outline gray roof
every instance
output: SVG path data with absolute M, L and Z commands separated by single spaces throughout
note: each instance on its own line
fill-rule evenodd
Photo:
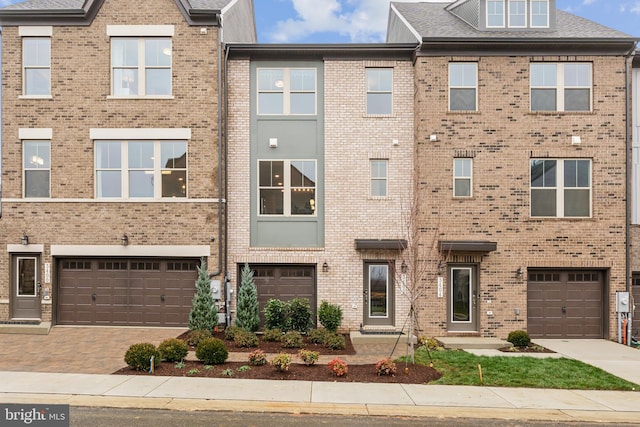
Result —
M 420 35 L 423 39 L 467 39 L 471 41 L 475 39 L 520 39 L 524 40 L 535 39 L 635 39 L 632 36 L 580 17 L 560 10 L 556 10 L 556 30 L 511 30 L 507 31 L 493 30 L 478 30 L 457 17 L 445 9 L 451 2 L 433 3 L 409 3 L 393 2 L 392 4 L 397 10 Z
M 63 10 L 82 9 L 85 3 L 85 0 L 28 0 L 1 8 L 4 10 L 34 10 Z M 188 2 L 193 10 L 221 10 L 234 0 L 189 0 Z

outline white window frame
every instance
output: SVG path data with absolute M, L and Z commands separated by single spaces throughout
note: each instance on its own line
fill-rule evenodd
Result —
M 529 163 L 530 201 L 530 218 L 538 219 L 551 218 L 590 219 L 593 215 L 593 163 L 592 159 L 582 158 L 531 158 Z M 564 180 L 565 161 L 589 161 L 589 183 L 588 187 L 566 187 Z M 572 189 L 587 190 L 589 191 L 589 214 L 585 216 L 565 216 L 564 208 L 565 196 L 565 191 L 571 191 Z M 531 177 L 532 161 L 556 161 L 556 167 L 555 186 L 544 186 L 533 187 Z M 540 215 L 534 216 L 532 212 L 533 208 L 533 203 L 532 198 L 534 190 L 542 190 L 540 189 L 555 190 L 556 194 L 556 216 L 544 216 Z
M 549 28 L 550 16 L 550 9 L 549 0 L 530 0 L 530 28 Z M 546 7 L 547 11 L 546 16 L 546 25 L 534 25 L 533 21 L 535 16 L 542 16 L 538 14 L 534 14 L 534 3 L 546 3 Z
M 188 141 L 184 140 L 127 140 L 105 139 L 94 139 L 94 170 L 95 198 L 103 200 L 147 200 L 188 199 L 188 194 L 189 158 L 188 160 L 189 146 Z M 168 197 L 162 197 L 162 179 L 163 171 L 170 170 L 161 165 L 162 157 L 162 145 L 169 143 L 184 143 L 186 148 L 186 168 L 170 168 L 171 171 L 184 171 L 185 175 L 184 183 L 185 189 L 185 197 L 180 197 L 176 196 Z M 153 168 L 129 168 L 129 156 L 128 143 L 153 143 Z M 130 183 L 129 172 L 133 171 L 148 170 L 153 174 L 153 195 L 144 197 L 130 197 Z M 120 196 L 108 197 L 99 195 L 98 171 L 120 171 L 121 185 Z M 100 143 L 120 143 L 120 168 L 112 168 L 98 167 L 98 151 L 95 147 Z
M 473 158 L 454 158 L 453 171 L 453 198 L 468 198 L 473 197 Z M 457 195 L 456 193 L 457 183 L 464 180 L 469 182 L 469 195 Z M 469 174 L 467 175 L 462 174 L 460 175 L 457 174 L 457 164 L 461 162 L 468 163 L 469 167 Z
M 317 69 L 313 67 L 259 67 L 256 71 L 256 110 L 258 115 L 290 116 L 291 115 L 310 116 L 317 115 L 318 103 L 318 80 Z M 264 113 L 260 112 L 260 95 L 264 93 L 282 93 L 283 99 L 283 111 L 280 113 Z M 314 77 L 314 86 L 313 90 L 291 90 L 291 71 L 302 70 L 313 71 Z M 314 111 L 311 113 L 295 113 L 291 112 L 291 95 L 297 93 L 306 93 L 314 95 Z M 260 88 L 260 72 L 267 70 L 281 70 L 283 73 L 282 90 L 268 90 Z
M 526 28 L 528 21 L 528 13 L 527 0 L 508 0 L 508 28 Z M 515 25 L 511 22 L 513 16 L 523 16 L 521 15 L 512 15 L 513 5 L 517 3 L 521 3 L 524 7 L 524 25 Z
M 173 41 L 171 36 L 147 36 L 143 37 L 135 36 L 114 36 L 112 35 L 110 39 L 110 52 L 111 94 L 108 98 L 123 98 L 127 99 L 131 98 L 160 99 L 173 99 Z M 115 66 L 113 63 L 113 40 L 137 40 L 138 44 L 138 57 L 136 66 Z M 170 53 L 164 53 L 170 57 L 170 62 L 168 66 L 146 66 L 145 55 L 146 47 L 145 42 L 149 40 L 168 40 L 170 44 Z M 137 94 L 129 95 L 115 93 L 115 83 L 114 85 L 115 76 L 114 69 L 136 69 L 138 72 L 138 81 Z M 146 94 L 146 71 L 151 69 L 158 69 L 169 70 L 169 82 L 170 94 Z
M 593 109 L 593 64 L 589 62 L 531 62 L 530 67 L 530 111 L 535 112 L 565 112 L 565 90 L 569 88 L 574 89 L 589 89 L 589 108 L 586 110 L 567 110 L 570 112 L 591 112 Z M 579 64 L 589 65 L 589 86 L 565 86 L 565 65 L 576 65 Z M 556 89 L 556 110 L 533 110 L 533 89 Z M 534 86 L 532 77 L 533 73 L 533 67 L 538 64 L 547 65 L 556 65 L 556 86 L 549 85 Z
M 393 115 L 394 109 L 394 96 L 393 92 L 394 86 L 394 71 L 393 67 L 366 67 L 365 72 L 365 79 L 366 101 L 366 114 L 369 116 L 389 116 Z M 370 90 L 368 82 L 369 74 L 368 76 L 368 72 L 374 70 L 378 70 L 376 71 L 385 70 L 391 72 L 391 87 L 389 91 L 383 90 Z M 369 105 L 369 94 L 388 94 L 390 97 L 389 113 L 374 113 L 370 112 Z
M 23 198 L 28 199 L 51 199 L 51 139 L 22 139 L 22 146 L 23 156 L 22 163 L 22 178 Z M 25 145 L 32 143 L 42 143 L 48 145 L 49 168 L 36 166 L 31 168 L 24 166 L 27 162 L 25 157 L 26 153 Z M 47 170 L 48 176 L 49 186 L 47 191 L 49 195 L 45 196 L 27 196 L 27 176 L 28 172 L 34 172 L 36 171 L 42 172 Z M 40 158 L 34 159 L 29 163 L 38 165 Z
M 22 49 L 22 93 L 21 98 L 38 98 L 49 99 L 53 96 L 51 95 L 52 81 L 51 52 L 52 43 L 50 35 L 31 35 L 31 33 L 27 33 L 27 35 L 23 35 L 21 39 Z M 46 40 L 49 45 L 49 60 L 47 65 L 26 65 L 25 56 L 26 50 L 25 43 L 29 40 Z M 47 94 L 28 94 L 27 71 L 30 70 L 49 70 L 48 89 Z
M 306 218 L 317 217 L 318 209 L 318 163 L 316 159 L 259 159 L 257 163 L 257 214 L 260 217 L 275 217 L 279 218 L 283 217 Z M 291 210 L 292 194 L 294 188 L 301 188 L 292 186 L 291 177 L 291 164 L 298 161 L 314 163 L 315 185 L 313 188 L 315 195 L 313 210 L 313 214 L 292 214 Z M 283 184 L 281 187 L 275 186 L 270 186 L 260 187 L 260 162 L 283 162 Z M 279 188 L 283 190 L 283 214 L 263 214 L 261 211 L 261 189 L 277 189 Z
M 389 194 L 388 181 L 389 167 L 389 163 L 388 159 L 370 159 L 370 196 L 376 198 L 386 198 Z M 384 182 L 384 194 L 374 194 L 373 190 L 374 188 L 374 182 Z M 384 163 L 385 167 L 385 174 L 379 176 L 374 173 L 377 168 L 373 168 L 375 163 Z
M 449 65 L 449 107 L 449 111 L 478 111 L 478 77 L 479 71 L 477 62 L 450 62 Z M 457 65 L 475 65 L 475 82 L 473 86 L 460 85 L 452 86 L 451 79 L 452 67 Z M 474 99 L 475 108 L 472 110 L 452 109 L 452 91 L 456 89 L 473 89 L 475 92 L 475 101 Z
M 505 4 L 505 0 L 487 0 L 486 7 L 486 28 L 505 28 L 505 17 L 506 11 Z M 497 16 L 499 14 L 491 13 L 489 5 L 492 4 L 498 4 L 499 2 L 502 6 L 502 21 L 501 25 L 490 25 L 489 22 L 490 21 L 489 16 Z

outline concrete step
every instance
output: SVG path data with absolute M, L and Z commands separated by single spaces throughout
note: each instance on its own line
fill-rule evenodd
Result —
M 34 324 L 6 323 L 0 324 L 0 334 L 14 334 L 37 335 L 48 335 L 51 328 L 51 322 L 41 322 L 38 324 Z
M 350 331 L 350 337 L 352 344 L 356 345 L 369 344 L 388 344 L 392 345 L 396 343 L 396 341 L 400 343 L 408 343 L 408 336 L 405 334 L 400 335 L 399 333 L 377 333 L 373 332 L 364 334 L 359 331 Z M 418 342 L 415 336 L 414 337 L 414 342 Z M 400 337 L 398 341 L 399 335 Z
M 497 349 L 513 345 L 507 341 L 496 338 L 472 337 L 464 337 L 448 336 L 446 337 L 436 337 L 435 339 L 442 343 L 445 348 L 450 349 Z

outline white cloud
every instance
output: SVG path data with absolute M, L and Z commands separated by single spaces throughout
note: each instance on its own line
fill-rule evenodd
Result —
M 585 5 L 590 5 L 596 2 L 598 0 L 583 0 L 582 4 Z
M 630 8 L 630 12 L 638 14 L 640 14 L 640 0 L 636 0 L 631 6 Z
M 385 37 L 390 0 L 291 0 L 297 15 L 296 18 L 277 22 L 275 31 L 269 34 L 273 42 L 293 42 L 314 33 L 331 32 L 350 37 L 350 42 L 358 43 L 383 42 Z M 405 2 L 417 2 L 421 0 L 401 0 Z

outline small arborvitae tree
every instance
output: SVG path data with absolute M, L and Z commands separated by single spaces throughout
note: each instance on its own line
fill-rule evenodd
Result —
M 260 323 L 257 289 L 253 280 L 254 272 L 250 269 L 248 264 L 245 264 L 241 273 L 241 284 L 238 292 L 237 311 L 235 325 L 248 331 L 253 332 L 257 331 Z
M 216 305 L 212 295 L 210 283 L 211 281 L 208 276 L 206 262 L 203 258 L 200 268 L 198 266 L 198 279 L 196 283 L 196 293 L 192 301 L 192 308 L 189 317 L 189 330 L 203 330 L 212 331 L 218 322 L 218 314 Z

